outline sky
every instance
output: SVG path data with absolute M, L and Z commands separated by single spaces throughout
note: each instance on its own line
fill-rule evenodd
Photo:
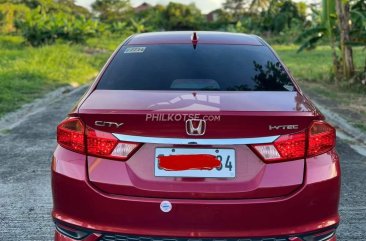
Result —
M 187 4 L 194 2 L 198 8 L 200 8 L 203 13 L 207 13 L 211 11 L 221 7 L 222 3 L 226 1 L 224 0 L 195 0 L 197 1 L 191 0 L 174 0 L 174 2 L 177 2 Z M 131 0 L 131 3 L 134 7 L 139 5 L 144 2 L 146 2 L 153 5 L 157 4 L 161 4 L 165 5 L 169 3 L 171 0 Z M 93 0 L 76 0 L 76 3 L 83 6 L 88 7 L 90 7 L 91 3 L 95 1 Z M 304 0 L 302 1 L 311 2 L 315 2 L 318 0 Z

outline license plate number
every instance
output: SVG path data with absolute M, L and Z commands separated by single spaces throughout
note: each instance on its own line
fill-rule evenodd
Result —
M 183 177 L 216 178 L 234 178 L 235 176 L 236 165 L 235 160 L 235 150 L 231 149 L 207 149 L 185 148 L 155 148 L 155 166 L 154 168 L 155 176 L 162 177 Z M 199 155 L 202 154 L 206 154 L 215 156 L 221 163 L 221 166 L 210 170 L 182 170 L 176 171 L 162 169 L 159 165 L 159 156 L 184 155 L 195 155 L 195 154 Z

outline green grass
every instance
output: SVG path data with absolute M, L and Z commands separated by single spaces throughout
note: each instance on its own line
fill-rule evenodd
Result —
M 54 45 L 37 48 L 30 47 L 23 44 L 23 38 L 16 36 L 0 36 L 0 116 L 7 112 L 11 111 L 32 100 L 58 87 L 67 85 L 78 86 L 86 83 L 94 78 L 110 53 L 94 53 L 88 50 L 85 46 L 77 45 L 71 45 L 63 43 L 58 43 Z
M 114 35 L 111 34 L 109 35 L 102 36 L 98 38 L 92 38 L 87 40 L 87 45 L 91 48 L 98 50 L 102 50 L 110 52 L 112 52 L 128 37 L 123 35 L 122 36 Z
M 364 123 L 358 123 L 356 124 L 355 125 L 355 126 L 365 132 L 366 132 L 366 124 Z
M 309 51 L 305 51 L 298 53 L 296 53 L 298 46 L 294 45 L 274 45 L 273 47 L 278 54 L 281 59 L 290 70 L 294 77 L 299 80 L 316 81 L 328 81 L 332 68 L 332 58 L 331 51 L 330 47 L 326 46 L 318 46 L 315 50 Z M 354 60 L 356 68 L 361 69 L 365 61 L 366 51 L 359 47 L 354 49 Z
M 298 47 L 294 45 L 285 46 L 281 45 L 276 45 L 273 47 L 298 81 L 303 90 L 309 95 L 326 105 L 334 111 L 342 115 L 353 125 L 361 130 L 366 130 L 366 86 L 359 84 L 352 84 L 348 81 L 343 81 L 335 85 L 334 81 L 330 81 L 332 62 L 331 51 L 330 47 L 324 46 L 317 47 L 315 50 L 296 53 Z M 366 51 L 360 47 L 353 49 L 354 59 L 354 63 L 358 72 L 361 72 L 365 61 Z

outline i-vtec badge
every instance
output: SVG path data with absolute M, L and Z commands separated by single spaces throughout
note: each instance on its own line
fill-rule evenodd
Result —
M 299 126 L 297 125 L 269 125 L 269 130 L 295 130 L 299 129 Z
M 101 121 L 95 121 L 94 125 L 96 126 L 103 127 L 114 127 L 118 128 L 122 126 L 124 123 L 111 122 Z

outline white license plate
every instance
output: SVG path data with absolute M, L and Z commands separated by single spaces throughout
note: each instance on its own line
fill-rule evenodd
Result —
M 197 177 L 204 178 L 208 177 L 215 178 L 234 178 L 235 176 L 236 163 L 235 162 L 235 150 L 231 149 L 207 149 L 185 148 L 155 148 L 155 163 L 154 168 L 155 172 L 155 176 L 164 177 Z M 160 167 L 158 157 L 162 155 L 164 156 L 179 155 L 193 155 L 196 154 L 207 154 L 216 156 L 217 159 L 221 161 L 221 168 L 214 168 L 210 170 L 182 170 L 178 171 L 166 170 Z

